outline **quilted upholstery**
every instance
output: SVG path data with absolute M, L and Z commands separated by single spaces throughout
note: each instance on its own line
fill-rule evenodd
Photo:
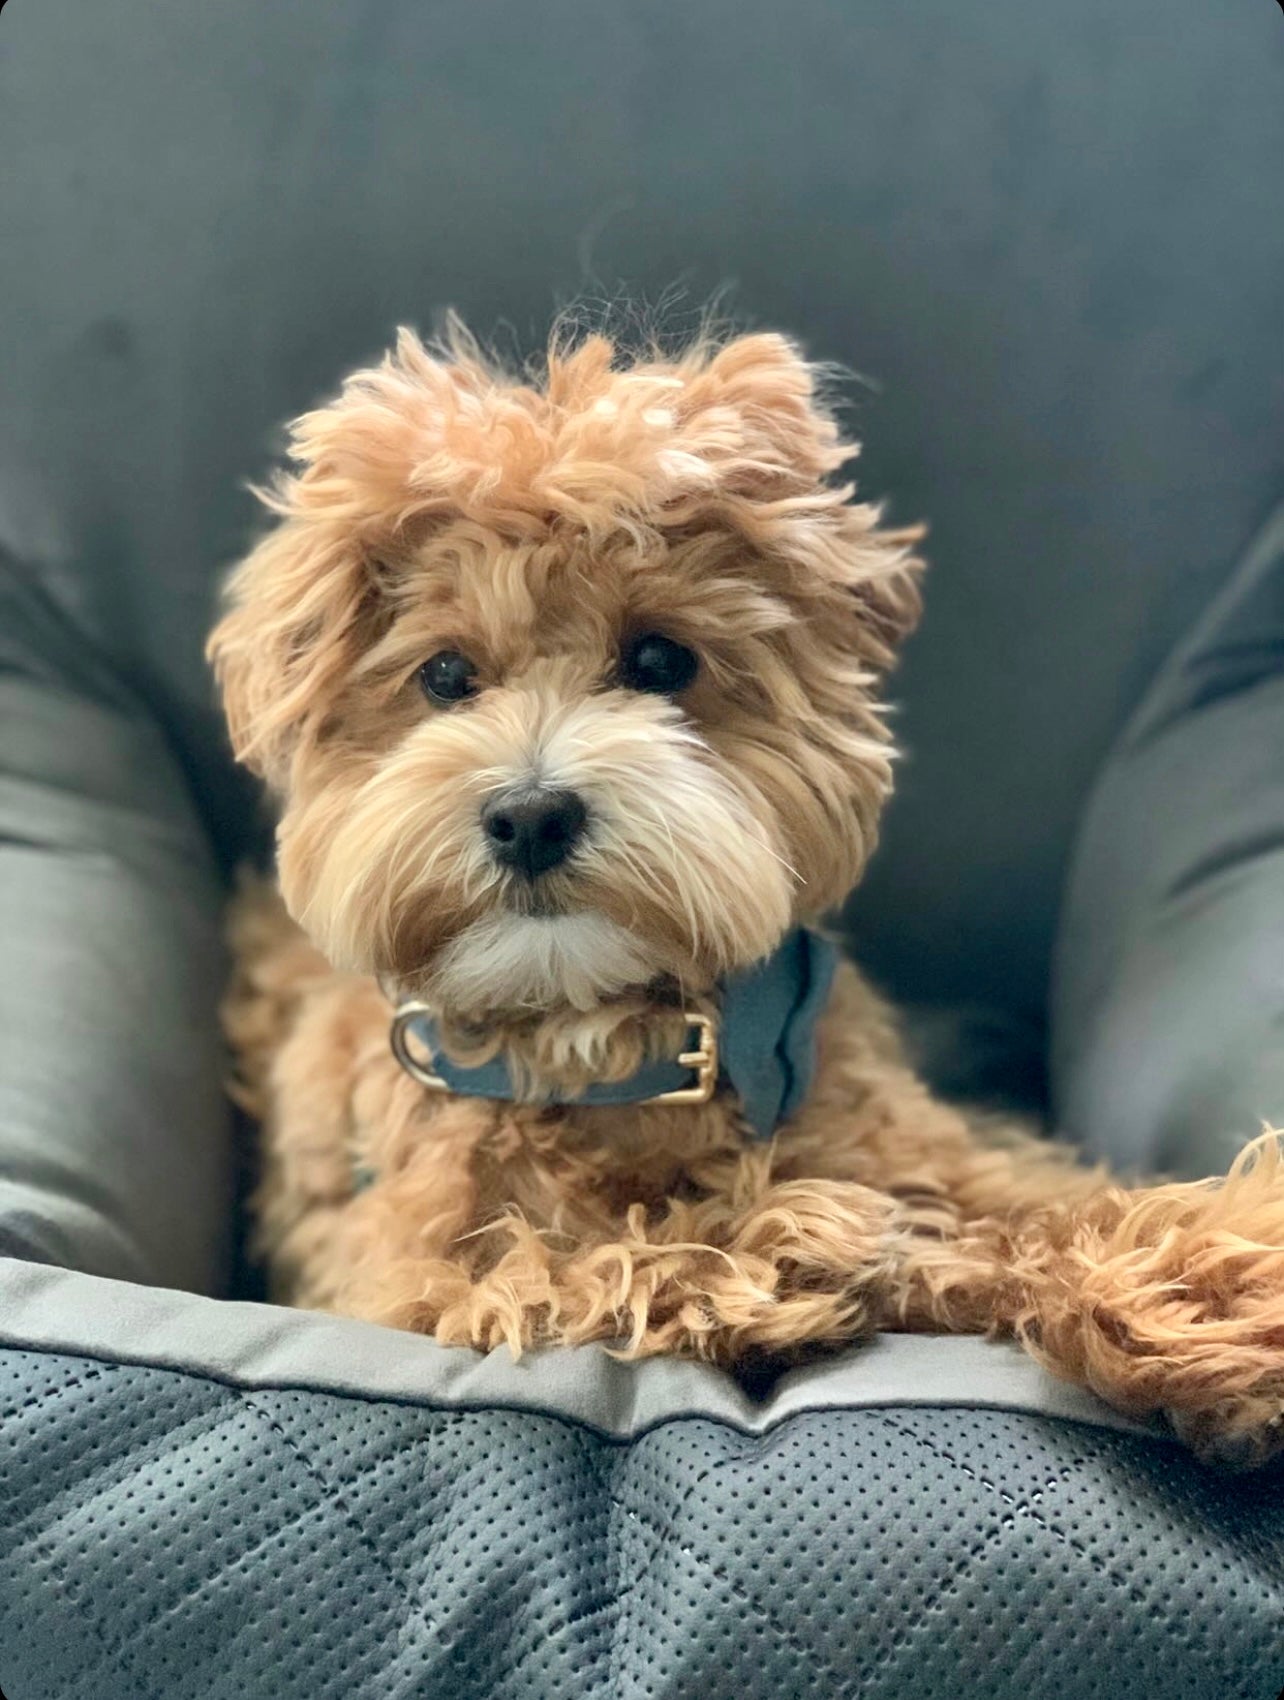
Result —
M 1163 1443 L 1025 1415 L 913 1409 L 805 1413 L 756 1438 L 707 1420 L 675 1420 L 622 1447 L 576 1424 L 529 1413 L 440 1410 L 287 1390 L 242 1391 L 192 1374 L 8 1349 L 0 1354 L 0 1683 L 11 1700 L 343 1700 L 353 1696 L 526 1700 L 699 1696 L 701 1700 L 873 1700 L 964 1692 L 972 1700 L 1111 1700 L 1122 1692 L 1185 1700 L 1273 1700 L 1284 1677 L 1284 1500 L 1279 1481 L 1217 1479 Z

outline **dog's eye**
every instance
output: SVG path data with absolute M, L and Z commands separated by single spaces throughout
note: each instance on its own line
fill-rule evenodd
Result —
M 446 649 L 434 655 L 419 668 L 419 680 L 426 695 L 433 701 L 440 704 L 456 703 L 474 694 L 476 671 L 474 664 L 462 652 Z
M 660 633 L 646 633 L 631 641 L 621 657 L 620 678 L 625 685 L 635 690 L 657 694 L 676 695 L 692 683 L 699 668 L 699 660 L 694 651 Z

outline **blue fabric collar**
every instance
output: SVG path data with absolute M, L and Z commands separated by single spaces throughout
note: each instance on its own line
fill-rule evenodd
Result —
M 723 985 L 718 1026 L 719 1082 L 737 1094 L 743 1116 L 757 1137 L 767 1138 L 799 1108 L 809 1092 L 814 1072 L 816 1024 L 827 1000 L 838 956 L 835 946 L 804 928 L 792 931 L 775 951 L 760 964 L 730 977 Z M 435 1025 L 428 1014 L 418 1014 L 405 1023 L 419 1050 L 433 1058 L 432 1068 L 453 1094 L 515 1102 L 519 1097 L 505 1059 L 497 1058 L 476 1067 L 459 1066 L 441 1054 Z M 692 1084 L 693 1072 L 675 1059 L 647 1061 L 632 1077 L 616 1083 L 591 1084 L 577 1096 L 537 1099 L 545 1102 L 599 1104 L 636 1103 Z

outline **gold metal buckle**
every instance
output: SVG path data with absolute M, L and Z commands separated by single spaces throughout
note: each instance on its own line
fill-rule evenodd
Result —
M 690 1085 L 636 1100 L 641 1103 L 696 1104 L 709 1101 L 716 1090 L 719 1071 L 719 1055 L 716 1020 L 702 1013 L 689 1011 L 683 1014 L 688 1030 L 694 1029 L 698 1035 L 697 1048 L 681 1052 L 676 1059 L 679 1065 L 695 1072 L 696 1080 Z M 410 1076 L 429 1091 L 449 1093 L 451 1086 L 410 1049 L 409 1032 L 411 1024 L 422 1017 L 433 1018 L 431 1006 L 421 1002 L 409 1002 L 396 1009 L 390 1029 L 390 1046 L 395 1059 Z
M 716 1088 L 719 1070 L 719 1056 L 716 1023 L 712 1017 L 696 1012 L 684 1012 L 684 1019 L 689 1029 L 694 1028 L 698 1034 L 698 1045 L 696 1049 L 680 1053 L 676 1060 L 682 1066 L 695 1071 L 697 1078 L 691 1086 L 670 1090 L 639 1101 L 645 1103 L 690 1104 L 704 1103 L 710 1100 Z

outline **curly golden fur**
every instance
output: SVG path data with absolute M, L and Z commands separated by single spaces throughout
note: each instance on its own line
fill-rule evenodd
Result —
M 793 924 L 815 923 L 860 880 L 893 772 L 880 686 L 919 610 L 917 531 L 890 529 L 835 476 L 850 457 L 807 360 L 782 336 L 756 335 L 628 360 L 603 336 L 553 341 L 541 371 L 523 380 L 499 370 L 457 326 L 433 349 L 403 331 L 394 352 L 293 428 L 293 471 L 265 496 L 279 523 L 236 571 L 210 647 L 236 749 L 280 798 L 279 889 L 247 887 L 232 915 L 237 969 L 226 1012 L 243 1097 L 266 1129 L 258 1228 L 280 1296 L 483 1347 L 608 1340 L 630 1355 L 679 1351 L 726 1363 L 795 1356 L 879 1328 L 1011 1331 L 1044 1363 L 1135 1413 L 1165 1411 L 1200 1450 L 1258 1463 L 1284 1438 L 1284 1165 L 1273 1134 L 1256 1142 L 1224 1181 L 1127 1190 L 1021 1129 L 979 1122 L 933 1099 L 906 1063 L 890 1013 L 847 966 L 821 1025 L 816 1084 L 804 1109 L 766 1144 L 748 1137 L 731 1096 L 683 1107 L 511 1104 L 429 1095 L 395 1064 L 387 1042 L 391 997 L 430 1001 L 450 1055 L 473 1062 L 503 1051 L 516 1072 L 563 1093 L 630 1073 L 645 1054 L 678 1047 L 684 1005 L 713 1006 L 720 977 L 767 954 Z M 490 797 L 533 781 L 577 793 L 588 811 L 584 839 L 561 865 L 525 881 L 499 865 L 478 822 Z M 672 698 L 628 688 L 617 670 L 623 646 L 657 632 L 698 655 L 697 676 Z M 455 706 L 432 706 L 417 682 L 425 658 L 445 650 L 468 657 L 473 689 Z

